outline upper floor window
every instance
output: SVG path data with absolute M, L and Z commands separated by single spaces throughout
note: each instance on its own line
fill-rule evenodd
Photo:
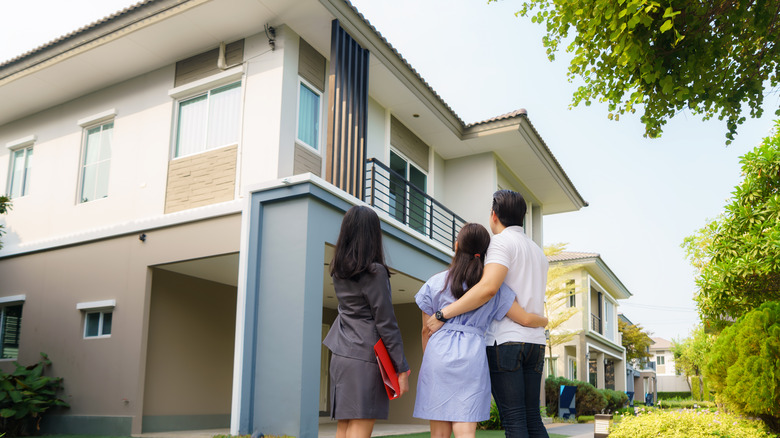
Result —
M 390 176 L 389 188 L 390 196 L 390 212 L 398 220 L 407 224 L 412 228 L 422 233 L 426 233 L 426 225 L 428 221 L 425 195 L 427 188 L 427 175 L 408 159 L 399 153 L 391 150 L 390 155 L 390 167 L 395 173 Z M 409 184 L 404 181 L 408 180 Z
M 86 202 L 107 197 L 111 154 L 111 145 L 114 123 L 112 121 L 104 124 L 85 129 L 81 168 L 81 184 L 79 202 Z
M 299 94 L 297 136 L 298 141 L 316 150 L 319 150 L 320 139 L 321 101 L 321 93 L 315 88 L 302 79 L 299 80 Z
M 240 81 L 212 89 L 199 95 L 179 101 L 176 132 L 175 157 L 195 154 L 223 146 L 237 144 L 240 132 L 241 88 L 241 82 Z
M 18 359 L 22 309 L 23 305 L 17 298 L 24 299 L 23 297 L 10 297 L 14 302 L 9 302 L 6 304 L 0 303 L 0 359 Z
M 35 140 L 35 136 L 31 136 L 9 143 L 6 146 L 11 150 L 9 167 L 8 188 L 7 193 L 10 198 L 15 198 L 28 195 L 32 169 L 33 144 Z
M 567 302 L 568 307 L 576 307 L 575 286 L 575 280 L 568 280 L 566 284 L 566 286 L 568 289 L 568 304 Z
M 657 364 L 660 365 L 665 365 L 665 356 L 657 356 L 656 359 Z

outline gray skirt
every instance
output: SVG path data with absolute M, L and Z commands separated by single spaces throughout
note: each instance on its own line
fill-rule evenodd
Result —
M 355 419 L 387 419 L 389 411 L 389 400 L 376 362 L 370 362 L 332 354 L 330 366 L 330 375 L 331 383 L 330 387 L 331 417 L 336 420 Z

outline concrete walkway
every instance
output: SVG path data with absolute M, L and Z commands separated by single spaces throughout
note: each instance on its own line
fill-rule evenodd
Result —
M 548 433 L 553 433 L 561 435 L 565 435 L 571 438 L 594 438 L 595 432 L 595 427 L 593 423 L 576 424 L 572 423 L 551 423 L 546 425 Z
M 548 432 L 567 436 L 571 438 L 594 438 L 594 424 L 551 423 L 546 425 Z M 394 424 L 377 422 L 375 425 L 372 436 L 377 437 L 382 436 L 411 434 L 425 432 L 429 432 L 429 426 L 422 424 Z M 181 431 L 169 432 L 147 433 L 135 436 L 141 438 L 211 438 L 217 435 L 228 435 L 229 429 L 213 429 L 209 430 Z M 319 427 L 318 438 L 335 438 L 336 432 L 336 423 L 322 423 Z

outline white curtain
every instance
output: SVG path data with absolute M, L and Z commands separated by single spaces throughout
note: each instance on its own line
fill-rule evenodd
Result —
M 213 149 L 222 146 L 234 144 L 238 143 L 240 123 L 241 94 L 240 81 L 211 91 L 209 99 L 208 122 L 208 131 L 206 143 L 206 149 Z
M 205 136 L 207 125 L 208 95 L 204 95 L 200 96 L 181 102 L 179 106 L 177 138 L 175 154 L 177 157 L 196 153 L 205 150 Z

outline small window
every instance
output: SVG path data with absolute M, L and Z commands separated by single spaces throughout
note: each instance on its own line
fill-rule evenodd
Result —
M 18 359 L 22 309 L 22 303 L 0 307 L 0 359 Z
M 195 154 L 225 146 L 237 144 L 239 139 L 241 102 L 241 81 L 213 89 L 203 94 L 179 101 L 174 156 L 178 157 Z
M 577 378 L 577 363 L 576 359 L 572 358 L 568 358 L 568 378 L 571 380 L 576 380 Z
M 103 337 L 107 337 L 111 335 L 112 323 L 112 311 L 101 311 L 99 312 L 92 312 L 86 313 L 85 320 L 84 338 Z
M 321 93 L 314 87 L 309 85 L 302 80 L 299 81 L 299 97 L 298 116 L 297 137 L 298 141 L 316 150 L 319 150 L 320 136 L 320 119 L 321 121 L 320 109 Z
M 575 285 L 574 287 L 575 281 L 573 280 L 568 280 L 566 284 L 567 288 L 569 288 L 568 297 L 568 307 L 576 307 Z
M 111 122 L 85 129 L 81 168 L 81 185 L 79 202 L 83 203 L 107 197 L 111 154 L 111 143 L 114 124 L 112 120 Z
M 10 198 L 15 198 L 25 196 L 29 193 L 29 184 L 31 177 L 32 167 L 33 145 L 14 150 L 11 153 L 8 189 L 8 194 Z
M 657 365 L 665 365 L 665 356 L 657 356 L 656 359 Z

